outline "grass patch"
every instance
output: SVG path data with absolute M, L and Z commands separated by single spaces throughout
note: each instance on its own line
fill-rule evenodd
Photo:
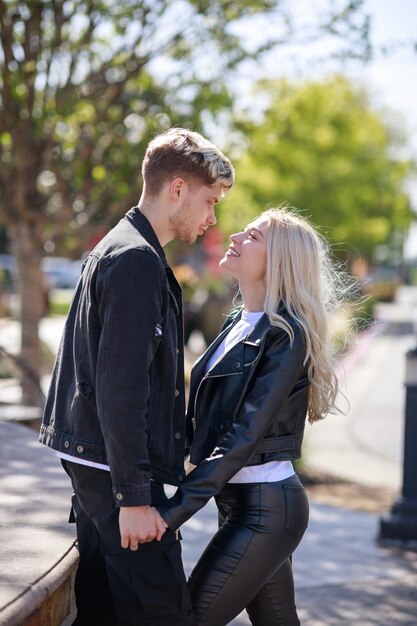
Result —
M 49 309 L 48 314 L 52 316 L 67 316 L 69 310 L 70 304 L 69 302 L 59 301 L 55 300 L 51 300 L 50 304 L 49 305 Z
M 73 295 L 73 290 L 61 290 L 55 289 L 50 291 L 49 298 L 49 304 L 48 315 L 53 316 L 67 316 L 68 314 Z

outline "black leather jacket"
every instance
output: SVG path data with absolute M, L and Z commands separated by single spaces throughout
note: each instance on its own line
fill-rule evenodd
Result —
M 241 316 L 240 312 L 228 320 L 219 336 L 196 363 L 192 372 L 189 405 L 187 416 L 187 438 L 190 445 L 190 461 L 198 467 L 190 473 L 167 505 L 157 506 L 172 530 L 176 529 L 207 502 L 209 498 L 217 494 L 242 466 L 262 464 L 274 460 L 292 460 L 300 457 L 307 410 L 309 387 L 307 373 L 305 337 L 301 329 L 281 305 L 279 312 L 293 328 L 294 339 L 291 345 L 288 333 L 270 324 L 267 315 L 263 315 L 247 337 L 236 345 L 206 374 L 207 363 L 219 344 Z
M 176 485 L 184 478 L 185 409 L 184 392 L 182 315 L 181 289 L 166 261 L 164 253 L 148 220 L 135 207 L 109 232 L 88 257 L 74 295 L 54 369 L 39 440 L 54 449 L 79 458 L 110 465 L 115 504 L 126 506 L 150 504 L 150 478 Z

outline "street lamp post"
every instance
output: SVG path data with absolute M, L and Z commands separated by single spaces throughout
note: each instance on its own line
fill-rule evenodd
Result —
M 406 392 L 404 442 L 403 479 L 402 494 L 394 503 L 390 512 L 381 517 L 378 541 L 381 545 L 397 546 L 402 548 L 416 550 L 417 546 L 417 347 L 406 353 L 406 378 L 405 382 Z

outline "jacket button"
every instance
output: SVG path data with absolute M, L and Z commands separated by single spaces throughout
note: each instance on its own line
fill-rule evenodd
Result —
M 180 351 L 179 348 L 176 348 L 176 351 L 177 355 L 178 355 Z
M 234 364 L 234 368 L 237 369 L 239 369 L 241 364 L 239 361 L 236 361 Z
M 81 453 L 79 454 L 83 453 L 84 449 L 82 445 L 78 445 L 76 449 L 78 453 Z
M 178 432 L 176 432 L 174 436 L 175 436 L 175 439 L 179 440 L 181 438 L 181 434 Z
M 179 482 L 182 482 L 184 480 L 184 476 L 181 474 L 177 476 L 179 477 L 178 478 Z
M 119 502 L 120 501 L 123 499 L 123 494 L 119 492 L 119 493 L 116 494 L 116 498 Z
M 180 393 L 178 389 L 176 389 L 175 392 L 175 397 L 178 397 Z
M 64 443 L 64 447 L 67 448 L 69 448 L 70 445 L 69 441 L 65 441 Z

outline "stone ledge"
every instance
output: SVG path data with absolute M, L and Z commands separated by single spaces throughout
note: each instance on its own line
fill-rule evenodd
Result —
M 0 626 L 59 626 L 69 613 L 73 602 L 73 583 L 78 560 L 78 552 L 75 546 L 74 529 L 69 526 L 45 526 L 15 525 L 0 525 L 0 546 L 1 561 L 8 565 L 0 574 Z

